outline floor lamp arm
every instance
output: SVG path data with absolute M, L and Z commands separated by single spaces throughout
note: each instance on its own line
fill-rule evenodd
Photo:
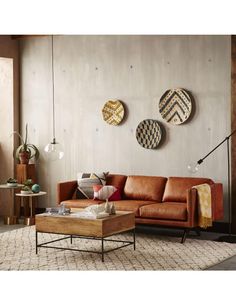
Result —
M 236 130 L 235 130 L 230 134 L 222 141 L 207 154 L 202 158 L 197 161 L 198 164 L 201 164 L 204 160 L 205 159 L 219 147 L 226 141 L 228 142 L 229 138 L 236 132 Z

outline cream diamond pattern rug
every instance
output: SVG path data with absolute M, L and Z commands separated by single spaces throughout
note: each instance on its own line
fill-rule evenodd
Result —
M 105 254 L 105 262 L 102 264 L 101 256 L 97 254 L 81 252 L 43 248 L 39 248 L 38 255 L 35 254 L 35 226 L 6 232 L 0 234 L 0 270 L 203 270 L 228 258 L 236 254 L 236 245 L 205 240 L 187 239 L 184 245 L 180 243 L 180 238 L 137 233 L 136 238 L 136 250 L 134 251 L 132 246 L 130 246 Z M 99 241 L 80 239 L 73 239 L 73 247 L 90 250 L 100 251 L 101 244 Z M 39 233 L 39 243 L 62 237 L 60 235 L 44 234 Z M 69 239 L 61 241 L 55 243 L 55 246 L 66 247 L 71 247 Z M 114 236 L 114 238 L 132 240 L 132 235 L 126 234 Z M 105 250 L 114 247 L 114 243 L 106 241 L 105 244 Z

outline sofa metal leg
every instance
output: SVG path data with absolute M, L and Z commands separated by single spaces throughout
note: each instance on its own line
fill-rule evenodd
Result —
M 183 244 L 184 243 L 189 232 L 189 229 L 187 228 L 185 228 L 184 231 L 181 242 Z
M 200 228 L 195 228 L 195 233 L 196 231 L 197 236 L 201 236 L 201 233 Z

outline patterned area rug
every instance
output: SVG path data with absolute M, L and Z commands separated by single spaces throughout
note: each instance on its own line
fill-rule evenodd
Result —
M 39 248 L 38 256 L 35 253 L 35 227 L 33 226 L 0 234 L 0 270 L 201 270 L 220 262 L 236 254 L 236 245 L 234 244 L 215 242 L 214 241 L 187 239 L 185 244 L 181 244 L 179 238 L 153 235 L 138 233 L 136 237 L 136 250 L 134 251 L 132 246 L 130 246 L 105 254 L 105 262 L 102 263 L 100 254 L 43 248 Z M 77 239 L 73 239 L 73 247 L 78 247 L 81 249 L 100 251 L 101 247 L 101 242 L 93 240 Z M 62 237 L 58 235 L 46 234 L 39 233 L 39 243 L 48 241 Z M 66 247 L 71 247 L 69 239 L 54 243 L 55 246 Z M 113 238 L 132 240 L 132 236 L 128 234 L 118 235 Z M 105 244 L 105 250 L 114 247 L 114 243 L 107 241 Z

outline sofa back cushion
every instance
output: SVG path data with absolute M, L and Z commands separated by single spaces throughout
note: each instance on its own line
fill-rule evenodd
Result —
M 167 178 L 163 177 L 151 176 L 128 176 L 128 177 L 125 184 L 124 191 L 124 196 L 126 199 L 141 200 L 150 200 L 154 201 L 161 202 Z
M 196 185 L 202 184 L 205 183 L 211 184 L 215 183 L 210 179 L 206 178 L 201 178 L 181 177 L 169 177 L 167 182 L 166 185 L 163 198 L 163 202 L 171 201 L 174 202 L 186 202 L 187 200 L 187 190 Z
M 109 174 L 106 178 L 106 185 L 111 185 L 115 187 L 120 190 L 121 196 L 123 196 L 123 192 L 125 183 L 127 178 L 127 176 L 123 175 L 113 174 Z

